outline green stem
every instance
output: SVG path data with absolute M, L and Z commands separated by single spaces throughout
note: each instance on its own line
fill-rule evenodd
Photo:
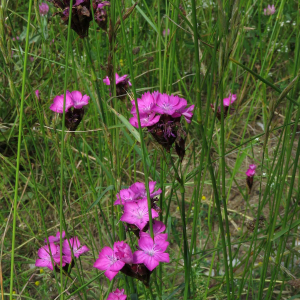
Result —
M 17 208 L 18 193 L 19 177 L 20 158 L 21 148 L 22 134 L 23 124 L 23 116 L 25 97 L 26 72 L 28 56 L 29 44 L 30 20 L 32 5 L 32 0 L 30 0 L 29 4 L 28 13 L 28 19 L 26 35 L 25 57 L 24 62 L 22 82 L 21 103 L 19 121 L 18 139 L 17 158 L 17 162 L 15 180 L 14 200 L 13 205 L 13 223 L 12 242 L 11 259 L 10 282 L 10 300 L 14 299 L 13 298 L 14 274 L 15 240 L 16 230 Z

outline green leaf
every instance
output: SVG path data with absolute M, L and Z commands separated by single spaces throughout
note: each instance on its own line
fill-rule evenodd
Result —
M 114 186 L 112 185 L 111 185 L 107 187 L 96 200 L 87 210 L 86 212 L 90 211 L 93 207 L 99 203 L 99 202 L 108 191 L 114 190 Z

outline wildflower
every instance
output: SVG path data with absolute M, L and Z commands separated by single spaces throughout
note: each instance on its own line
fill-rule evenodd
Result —
M 142 98 L 137 100 L 138 109 L 140 114 L 141 127 L 147 127 L 149 131 L 158 143 L 164 147 L 169 152 L 174 142 L 176 142 L 176 151 L 181 160 L 183 159 L 185 152 L 185 133 L 180 122 L 181 116 L 184 116 L 187 122 L 190 123 L 193 113 L 194 105 L 187 107 L 187 101 L 184 99 L 177 96 L 164 94 L 163 94 L 156 91 L 151 94 L 148 92 L 142 95 Z M 136 111 L 135 102 L 132 102 L 133 107 L 131 111 L 133 116 L 129 121 L 134 127 L 138 128 L 138 121 Z
M 141 200 L 132 202 L 128 202 L 124 204 L 124 212 L 120 220 L 129 224 L 137 225 L 136 226 L 142 231 L 147 224 L 149 220 L 149 216 L 147 199 L 143 199 Z M 151 209 L 152 214 L 152 218 L 154 218 L 158 217 L 158 213 L 153 209 Z
M 53 267 L 52 260 L 53 260 L 54 265 L 60 263 L 60 251 L 59 246 L 54 244 L 55 243 L 51 243 L 48 245 L 46 245 L 42 247 L 38 250 L 38 253 L 39 259 L 36 260 L 35 266 L 38 267 L 46 267 L 53 271 Z M 61 266 L 65 266 L 66 262 L 63 258 L 63 265 Z
M 41 16 L 43 16 L 47 15 L 47 14 L 49 10 L 49 8 L 48 4 L 44 3 L 41 3 L 39 6 L 39 11 Z
M 226 116 L 230 113 L 232 113 L 233 109 L 232 110 L 231 105 L 237 100 L 237 96 L 238 95 L 229 93 L 229 97 L 223 99 L 224 117 L 228 117 Z M 217 112 L 216 116 L 220 121 L 221 119 L 221 108 L 219 105 L 217 108 Z M 215 110 L 215 108 L 213 104 L 211 104 L 211 107 L 214 112 Z
M 162 239 L 167 240 L 168 236 L 168 234 L 167 233 L 163 234 L 162 231 L 163 233 L 166 229 L 166 227 L 164 223 L 160 221 L 154 220 L 153 221 L 153 235 L 158 239 Z M 140 236 L 141 238 L 146 236 L 151 237 L 150 234 L 150 229 L 145 232 L 141 231 L 140 232 Z
M 163 35 L 165 38 L 166 34 L 166 29 L 164 29 L 163 31 Z M 170 33 L 170 29 L 167 30 L 167 35 L 171 34 Z
M 268 7 L 264 9 L 264 15 L 273 15 L 276 11 L 275 7 L 274 5 L 270 6 L 272 5 L 268 5 Z
M 51 110 L 58 113 L 63 113 L 64 98 L 64 94 L 61 95 L 57 96 L 56 96 L 53 101 L 53 102 L 50 107 L 50 111 Z M 73 100 L 70 92 L 68 91 L 67 90 L 66 97 L 65 108 L 65 112 L 67 112 L 73 105 Z
M 114 292 L 110 293 L 107 299 L 108 300 L 125 300 L 127 299 L 127 295 L 124 295 L 124 289 L 120 290 L 118 289 L 117 288 Z
M 246 182 L 248 187 L 249 193 L 250 194 L 253 184 L 253 178 L 255 174 L 255 171 L 257 166 L 254 164 L 250 164 L 248 170 L 246 171 L 247 179 L 246 177 Z
M 106 6 L 110 6 L 110 2 L 108 1 L 104 1 L 98 5 L 96 9 L 94 14 L 95 20 L 99 27 L 105 31 L 106 31 L 107 27 L 107 13 L 105 9 L 103 8 Z
M 66 91 L 65 116 L 65 123 L 67 128 L 71 131 L 75 131 L 83 118 L 84 114 L 84 110 L 83 106 L 87 105 L 89 102 L 90 97 L 86 95 L 82 96 L 81 92 L 77 91 L 69 92 L 71 91 Z M 53 112 L 63 113 L 64 94 L 57 96 L 56 96 L 53 101 L 52 106 L 51 104 L 50 108 Z M 73 111 L 69 109 L 73 107 Z
M 130 202 L 147 198 L 146 188 L 144 183 L 137 182 L 132 185 L 127 189 L 122 189 L 117 195 L 117 199 L 114 204 L 115 205 L 122 205 L 126 203 L 126 202 Z M 149 187 L 150 197 L 151 199 L 158 195 L 162 193 L 161 189 L 156 190 L 158 191 L 154 191 L 155 189 L 156 181 L 150 181 L 149 183 Z
M 44 273 L 44 270 L 42 269 L 40 269 L 40 274 Z
M 125 243 L 123 242 L 125 244 L 120 244 L 120 242 L 115 242 L 114 244 L 114 248 L 112 249 L 109 247 L 104 247 L 99 254 L 99 258 L 96 261 L 93 266 L 94 267 L 100 270 L 105 271 L 104 275 L 111 281 L 124 266 L 125 265 L 125 261 L 132 260 L 130 256 L 131 251 L 129 252 L 128 248 L 129 246 Z M 128 246 L 127 248 L 126 245 Z
M 154 241 L 151 237 L 143 236 L 145 237 L 140 238 L 139 242 L 138 242 L 140 250 L 134 252 L 133 257 L 133 262 L 139 264 L 143 263 L 148 269 L 149 271 L 153 271 L 159 264 L 159 262 L 166 262 L 168 263 L 170 261 L 169 256 L 169 254 L 165 252 L 169 244 L 168 242 L 164 240 L 157 237 L 154 237 Z
M 36 96 L 38 100 L 40 100 L 39 91 L 40 90 L 36 90 L 35 93 Z
M 41 285 L 40 284 L 40 281 L 36 281 L 35 284 L 37 286 Z
M 133 260 L 133 257 L 131 249 L 129 246 L 129 245 L 122 241 L 118 241 L 120 242 L 115 242 L 114 247 L 116 256 L 120 259 L 127 264 L 132 264 Z
M 129 86 L 133 86 L 132 85 L 128 78 L 128 75 L 126 74 L 120 77 L 116 72 L 115 76 L 116 92 L 117 97 L 118 96 L 122 96 L 121 99 L 124 99 L 126 96 L 126 91 L 128 90 Z M 108 76 L 107 75 L 103 81 L 104 83 L 109 86 L 111 85 L 111 82 Z
M 59 230 L 56 234 L 56 236 L 49 236 L 47 240 L 47 238 L 43 241 L 46 243 L 48 243 L 49 240 L 49 243 L 56 243 L 60 241 L 60 234 Z M 65 231 L 63 231 L 62 234 L 62 239 L 66 238 L 65 237 Z
M 82 246 L 77 236 L 74 237 L 69 239 L 64 240 L 63 243 L 62 248 L 63 246 L 63 252 L 69 259 L 68 263 L 70 263 L 72 258 L 72 251 L 75 257 L 77 258 L 84 253 L 85 253 L 91 250 L 86 246 L 87 245 Z

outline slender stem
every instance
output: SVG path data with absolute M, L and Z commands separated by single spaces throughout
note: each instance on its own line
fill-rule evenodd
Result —
M 23 121 L 23 116 L 25 97 L 25 93 L 26 73 L 28 56 L 29 44 L 30 20 L 32 5 L 32 0 L 30 0 L 29 4 L 28 13 L 28 19 L 26 35 L 25 57 L 24 61 L 23 70 L 22 84 L 21 101 L 19 120 L 18 139 L 17 158 L 17 162 L 15 180 L 14 200 L 13 205 L 13 223 L 12 242 L 11 259 L 10 282 L 10 300 L 14 299 L 13 298 L 14 274 L 15 240 L 16 230 L 17 208 L 18 193 L 19 177 L 20 160 L 21 146 L 22 137 Z

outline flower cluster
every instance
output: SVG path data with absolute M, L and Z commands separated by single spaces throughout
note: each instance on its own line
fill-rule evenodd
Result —
M 69 92 L 71 91 L 66 91 L 65 112 L 65 123 L 67 128 L 71 131 L 75 131 L 83 118 L 84 114 L 84 106 L 88 104 L 90 97 L 86 95 L 83 96 L 81 92 L 77 91 Z M 56 96 L 53 100 L 53 102 L 50 107 L 50 110 L 62 114 L 63 112 L 64 98 L 64 94 Z
M 256 170 L 256 167 L 258 167 L 254 164 L 250 164 L 248 170 L 246 172 L 247 177 L 246 182 L 248 187 L 249 193 L 250 194 L 253 184 L 253 178 L 255 174 Z
M 229 113 L 230 114 L 235 110 L 230 106 L 237 100 L 237 96 L 238 95 L 229 93 L 229 94 L 228 98 L 224 98 L 223 100 L 224 114 L 225 119 Z M 221 120 L 221 108 L 219 105 L 217 108 L 216 118 L 217 116 L 218 120 Z M 211 107 L 214 112 L 216 108 L 215 107 L 212 103 L 211 106 Z
M 59 14 L 66 25 L 68 24 L 70 13 L 72 14 L 71 23 L 71 28 L 78 34 L 80 38 L 84 38 L 88 35 L 89 23 L 92 21 L 94 13 L 94 18 L 96 22 L 101 29 L 106 30 L 107 24 L 107 13 L 104 6 L 110 6 L 110 1 L 92 0 L 92 6 L 91 4 L 91 0 L 73 0 L 73 5 L 70 10 L 70 0 L 49 0 L 47 1 L 53 3 L 55 7 L 56 7 L 62 10 L 56 14 Z M 92 7 L 93 13 L 91 10 Z
M 120 77 L 116 72 L 115 77 L 116 91 L 116 95 L 120 97 L 120 99 L 124 99 L 126 96 L 126 92 L 131 84 L 131 83 L 128 78 L 128 75 L 126 74 Z M 106 85 L 110 86 L 111 83 L 109 78 L 107 75 L 103 80 L 103 81 Z
M 60 253 L 60 232 L 57 232 L 56 236 L 49 236 L 48 239 L 46 237 L 45 241 L 46 245 L 41 247 L 38 251 L 38 255 L 39 257 L 36 261 L 35 266 L 40 267 L 46 267 L 53 271 L 54 267 L 58 272 L 60 268 L 56 267 L 59 266 L 62 259 L 62 267 L 65 272 L 69 272 L 73 268 L 74 264 L 72 257 L 72 253 L 75 258 L 78 258 L 80 255 L 89 251 L 89 249 L 86 245 L 82 246 L 77 236 L 67 239 L 63 240 L 62 247 L 63 256 L 61 260 Z M 65 238 L 65 233 L 63 230 L 62 235 L 63 239 Z
M 190 124 L 193 113 L 194 105 L 187 107 L 187 101 L 184 99 L 178 96 L 163 94 L 156 91 L 152 93 L 148 92 L 143 94 L 141 98 L 137 99 L 138 108 L 140 116 L 141 127 L 147 127 L 149 131 L 158 143 L 164 147 L 169 152 L 174 142 L 176 142 L 176 151 L 182 160 L 183 159 L 185 148 L 185 133 L 180 122 L 183 115 L 185 119 Z M 130 119 L 130 123 L 135 127 L 138 128 L 138 120 L 136 110 L 135 102 L 131 101 L 133 106 L 131 112 L 134 116 Z
M 166 228 L 163 222 L 155 220 L 159 215 L 158 213 L 159 209 L 154 202 L 158 200 L 153 198 L 163 192 L 159 189 L 155 192 L 155 182 L 149 182 L 149 189 L 152 206 L 151 212 L 153 220 L 153 227 L 154 240 L 151 238 L 149 230 L 149 214 L 145 184 L 137 182 L 126 189 L 121 190 L 114 205 L 123 205 L 123 214 L 120 220 L 127 223 L 139 240 L 137 250 L 133 254 L 129 245 L 123 241 L 115 242 L 113 248 L 108 247 L 104 247 L 99 254 L 99 258 L 95 262 L 94 267 L 100 270 L 105 271 L 104 275 L 111 280 L 117 275 L 119 271 L 126 275 L 137 279 L 141 281 L 147 286 L 149 285 L 150 276 L 152 271 L 159 265 L 159 262 L 169 262 L 169 254 L 165 252 L 169 244 L 167 240 L 169 234 L 163 233 Z
M 268 7 L 264 9 L 264 15 L 271 15 L 275 14 L 276 10 L 274 5 L 268 5 Z

